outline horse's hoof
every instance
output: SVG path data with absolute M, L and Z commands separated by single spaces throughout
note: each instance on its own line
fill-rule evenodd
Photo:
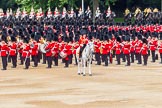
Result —
M 80 75 L 80 73 L 77 74 Z
M 89 74 L 89 76 L 92 76 L 92 74 Z
M 84 73 L 83 76 L 86 76 Z

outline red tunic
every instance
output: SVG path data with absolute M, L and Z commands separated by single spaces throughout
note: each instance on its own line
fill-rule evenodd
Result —
M 21 55 L 22 51 L 22 47 L 23 43 L 21 42 L 19 42 L 17 47 L 19 50 L 18 51 Z
M 0 55 L 3 57 L 7 56 L 9 48 L 8 48 L 7 44 L 4 44 L 0 46 Z
M 96 53 L 100 53 L 101 42 L 100 44 L 100 42 L 96 42 L 95 45 L 95 51 Z
M 130 54 L 130 44 L 129 43 L 125 43 L 124 45 L 123 52 L 125 54 Z
M 73 54 L 72 51 L 72 46 L 73 48 L 72 44 L 68 44 L 69 49 L 68 54 L 69 55 Z
M 160 54 L 162 54 L 162 43 L 160 43 L 160 45 L 158 49 Z
M 66 55 L 67 53 L 67 56 L 63 59 L 68 60 L 69 60 L 68 55 L 69 55 L 68 51 L 69 53 L 70 47 L 69 45 L 65 45 L 63 50 Z
M 102 53 L 103 55 L 108 54 L 108 51 L 107 51 L 109 47 L 108 43 L 104 43 L 100 46 L 102 46 Z
M 144 44 L 141 50 L 141 54 L 143 55 L 147 55 L 148 53 L 148 46 Z
M 30 57 L 30 45 L 28 44 L 26 44 L 22 51 L 22 57 L 26 57 L 24 58 L 29 57 Z
M 75 44 L 73 52 L 73 54 L 76 54 L 76 51 L 79 46 L 79 44 Z
M 155 51 L 157 47 L 157 41 L 156 40 L 152 40 L 150 43 L 150 49 L 151 51 Z
M 16 54 L 17 44 L 14 42 L 13 42 L 10 47 L 9 52 L 10 57 L 11 56 L 15 56 Z
M 119 42 L 117 42 L 115 46 L 116 54 L 121 54 L 121 46 Z
M 79 44 L 81 45 L 82 44 L 87 44 L 88 43 L 88 39 L 86 38 L 81 37 L 79 40 Z
M 142 41 L 138 41 L 138 42 L 135 49 L 135 53 L 139 53 L 137 54 L 142 53 L 140 52 L 143 44 Z
M 34 47 L 31 48 L 31 55 L 34 56 L 38 55 L 38 43 L 37 42 L 33 42 Z
M 134 52 L 135 50 L 135 46 L 136 42 L 135 41 L 131 41 L 130 46 L 130 52 Z
M 52 51 L 51 49 L 52 53 L 55 53 L 54 57 L 58 57 L 59 51 L 59 44 L 56 42 L 55 42 L 52 47 Z
M 45 48 L 46 52 L 46 57 L 48 57 L 52 56 L 52 51 L 51 53 L 52 45 L 50 42 Z

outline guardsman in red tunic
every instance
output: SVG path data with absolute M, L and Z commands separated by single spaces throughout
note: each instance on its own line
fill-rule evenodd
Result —
M 115 35 L 112 34 L 112 39 L 109 40 L 110 44 L 111 42 L 112 47 L 114 46 L 112 45 L 114 45 L 116 40 Z M 116 53 L 115 48 L 113 48 L 112 49 L 111 49 L 113 54 L 113 58 L 115 58 L 115 51 Z
M 101 57 L 100 59 L 101 54 L 100 51 L 101 43 L 99 39 L 96 39 L 96 42 L 94 43 L 95 45 L 94 44 L 95 50 L 95 56 L 97 63 L 96 65 L 101 65 Z
M 58 66 L 58 59 L 59 49 L 59 45 L 57 37 L 56 39 L 55 37 L 53 46 L 52 50 L 52 54 L 54 62 L 54 66 Z
M 69 40 L 66 36 L 64 43 L 65 43 L 63 51 L 67 56 L 64 58 L 65 66 L 64 65 L 65 68 L 69 67 L 69 54 L 70 46 L 68 45 L 69 41 Z
M 141 49 L 141 53 L 143 57 L 144 62 L 144 66 L 148 65 L 147 64 L 148 58 L 148 51 L 147 40 L 145 39 L 143 39 L 143 45 Z
M 13 41 L 9 43 L 9 47 L 10 45 L 9 50 L 9 56 L 11 57 L 12 63 L 13 64 L 12 68 L 16 68 L 17 64 L 17 50 L 16 52 L 17 48 L 16 39 L 15 37 L 11 37 L 11 41 Z
M 160 62 L 162 65 L 162 44 L 161 42 L 158 48 L 159 54 L 160 54 L 161 62 Z
M 131 63 L 134 63 L 134 59 L 135 51 L 135 44 L 136 44 L 134 40 L 131 40 L 130 45 L 130 49 L 131 59 Z
M 152 37 L 151 41 L 150 42 L 150 47 L 152 58 L 152 62 L 155 62 L 156 58 L 155 57 L 155 53 L 157 46 L 157 39 L 156 41 L 155 37 Z
M 130 45 L 129 40 L 125 40 L 127 41 L 124 43 L 123 53 L 125 56 L 127 61 L 127 65 L 125 66 L 130 66 Z
M 120 58 L 121 52 L 121 47 L 122 49 L 121 43 L 121 41 L 120 37 L 117 37 L 117 42 L 115 44 L 115 49 L 116 53 L 115 51 L 117 61 L 117 65 L 120 65 L 121 64 L 120 60 L 121 56 Z
M 108 45 L 109 47 L 107 51 L 108 53 L 109 62 L 112 64 L 113 60 L 113 50 L 112 52 L 113 43 L 110 38 L 108 41 Z
M 69 49 L 69 53 L 68 51 L 69 57 L 69 64 L 72 64 L 73 54 L 72 52 L 73 48 L 73 41 L 72 37 L 69 37 L 69 44 L 68 42 Z
M 143 44 L 141 40 L 138 40 L 137 44 L 136 42 L 135 53 L 137 54 L 137 58 L 138 62 L 137 64 L 142 64 L 141 52 L 140 51 L 142 47 Z
M 52 45 L 50 41 L 52 40 L 48 39 L 47 38 L 47 42 L 45 46 L 46 54 L 46 58 L 48 66 L 47 68 L 51 68 L 52 66 L 52 55 L 51 48 L 52 50 Z
M 6 41 L 2 41 L 0 45 L 0 53 L 2 60 L 3 69 L 0 70 L 7 70 L 7 61 L 8 49 L 9 51 L 8 45 L 4 42 Z
M 138 55 L 136 52 L 136 47 L 139 40 L 138 37 L 135 37 L 135 41 L 134 39 L 135 43 L 135 59 L 138 60 L 137 54 Z
M 30 44 L 31 51 L 31 55 L 33 58 L 34 63 L 33 67 L 37 67 L 38 65 L 38 49 L 39 51 L 38 47 L 38 43 L 34 40 L 32 40 Z
M 28 39 L 24 39 L 23 49 L 22 50 L 22 54 L 23 60 L 25 64 L 25 68 L 23 69 L 28 69 L 30 65 L 30 54 L 31 56 L 30 52 L 31 48 L 30 50 L 29 40 Z
M 102 53 L 101 51 L 102 57 L 103 62 L 105 62 L 105 65 L 103 66 L 108 66 L 108 50 L 109 46 L 107 40 L 106 38 L 101 45 Z

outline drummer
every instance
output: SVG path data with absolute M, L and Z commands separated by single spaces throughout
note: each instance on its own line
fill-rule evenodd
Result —
M 69 67 L 69 54 L 70 46 L 68 45 L 69 41 L 69 38 L 67 37 L 65 37 L 64 42 L 64 46 L 63 53 L 65 53 L 64 57 L 63 57 L 65 64 L 64 68 L 65 66 L 65 68 Z

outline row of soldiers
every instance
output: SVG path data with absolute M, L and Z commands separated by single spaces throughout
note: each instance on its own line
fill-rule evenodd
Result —
M 154 12 L 155 13 L 159 12 L 160 11 L 156 8 L 153 9 L 149 8 L 145 8 L 143 12 L 145 13 L 145 17 L 146 16 L 150 13 Z M 135 18 L 137 14 L 142 12 L 140 8 L 137 8 L 134 13 Z M 131 11 L 127 8 L 126 8 L 125 12 L 125 16 L 127 16 Z
M 52 68 L 52 61 L 54 61 L 56 67 L 58 64 L 59 55 L 63 58 L 62 62 L 64 62 L 66 67 L 72 64 L 73 56 L 75 57 L 75 61 L 77 65 L 76 54 L 77 54 L 76 49 L 79 47 L 86 45 L 89 41 L 93 41 L 95 46 L 95 60 L 97 61 L 97 65 L 101 65 L 101 61 L 105 62 L 105 66 L 108 66 L 108 58 L 112 63 L 112 58 L 116 55 L 117 64 L 119 65 L 121 64 L 120 59 L 122 58 L 124 62 L 126 57 L 127 66 L 130 66 L 130 62 L 134 63 L 134 58 L 138 59 L 138 64 L 142 64 L 141 55 L 143 55 L 144 61 L 144 65 L 147 65 L 147 61 L 149 53 L 147 53 L 151 50 L 152 62 L 155 62 L 155 53 L 158 48 L 162 60 L 162 44 L 158 43 L 158 37 L 162 30 L 162 26 L 158 25 L 151 25 L 146 26 L 136 26 L 132 27 L 128 26 L 111 26 L 105 27 L 101 26 L 93 27 L 88 27 L 82 26 L 82 28 L 78 30 L 79 34 L 75 33 L 73 29 L 65 29 L 65 32 L 57 32 L 57 28 L 51 28 L 51 26 L 45 26 L 43 30 L 45 37 L 41 36 L 40 35 L 39 31 L 35 31 L 33 27 L 33 31 L 26 31 L 31 32 L 28 36 L 20 32 L 15 36 L 15 31 L 11 28 L 3 28 L 1 33 L 1 37 L 0 52 L 2 58 L 3 70 L 7 70 L 7 58 L 11 58 L 13 64 L 12 69 L 17 67 L 18 54 L 20 58 L 20 65 L 25 64 L 25 69 L 28 69 L 30 65 L 30 59 L 32 58 L 33 63 L 33 67 L 37 67 L 41 59 L 41 54 L 43 57 L 43 65 L 47 60 L 48 68 Z
M 127 61 L 126 67 L 127 66 L 128 66 L 132 65 L 130 64 L 135 62 L 135 59 L 139 61 L 138 62 L 137 64 L 142 64 L 142 57 L 143 55 L 144 66 L 148 65 L 147 64 L 149 54 L 150 56 L 150 50 L 151 52 L 152 58 L 152 62 L 155 62 L 156 60 L 156 55 L 155 53 L 158 48 L 160 54 L 161 56 L 162 50 L 162 44 L 161 44 L 158 43 L 158 39 L 154 37 L 146 39 L 146 38 L 141 39 L 143 38 L 140 36 L 135 37 L 135 39 L 131 40 L 130 41 L 130 37 L 127 37 L 124 39 L 123 40 L 119 37 L 113 39 L 109 39 L 105 38 L 104 41 L 97 40 L 95 44 L 95 49 L 96 55 L 97 65 L 101 65 L 102 60 L 103 61 L 105 62 L 105 66 L 108 66 L 108 57 L 110 61 L 110 63 L 112 63 L 112 59 L 116 54 L 117 65 L 119 65 L 121 64 L 121 60 L 120 60 L 122 57 L 123 62 Z M 159 44 L 159 46 L 157 45 Z M 162 64 L 162 61 L 161 62 Z
M 84 15 L 84 14 L 89 16 L 89 18 L 91 18 L 92 12 L 89 6 L 88 6 L 87 10 L 85 12 L 81 9 L 83 8 L 79 8 L 79 11 L 77 12 L 74 11 L 72 7 L 70 11 L 66 11 L 68 10 L 64 7 L 61 14 L 61 11 L 60 13 L 57 7 L 55 8 L 54 12 L 52 12 L 50 6 L 46 14 L 45 15 L 42 9 L 43 8 L 38 9 L 35 13 L 35 11 L 33 7 L 32 6 L 29 14 L 28 14 L 25 8 L 24 8 L 22 12 L 21 12 L 20 8 L 18 8 L 15 14 L 13 12 L 11 8 L 9 10 L 8 8 L 5 14 L 3 10 L 4 9 L 0 9 L 0 18 L 4 17 L 15 16 L 17 18 L 21 16 L 23 18 L 28 15 L 32 18 L 35 16 L 38 18 L 40 18 L 46 16 L 49 18 L 53 16 L 56 18 L 57 17 L 61 16 L 63 18 L 67 17 L 65 16 L 68 15 L 68 17 L 72 18 L 74 17 L 80 17 Z M 95 13 L 94 13 L 96 17 L 99 17 L 101 14 L 101 12 L 98 6 Z M 111 10 L 109 6 L 107 12 L 106 10 L 106 15 L 107 17 L 110 16 L 111 12 Z M 78 13 L 77 16 L 76 15 L 76 13 Z

